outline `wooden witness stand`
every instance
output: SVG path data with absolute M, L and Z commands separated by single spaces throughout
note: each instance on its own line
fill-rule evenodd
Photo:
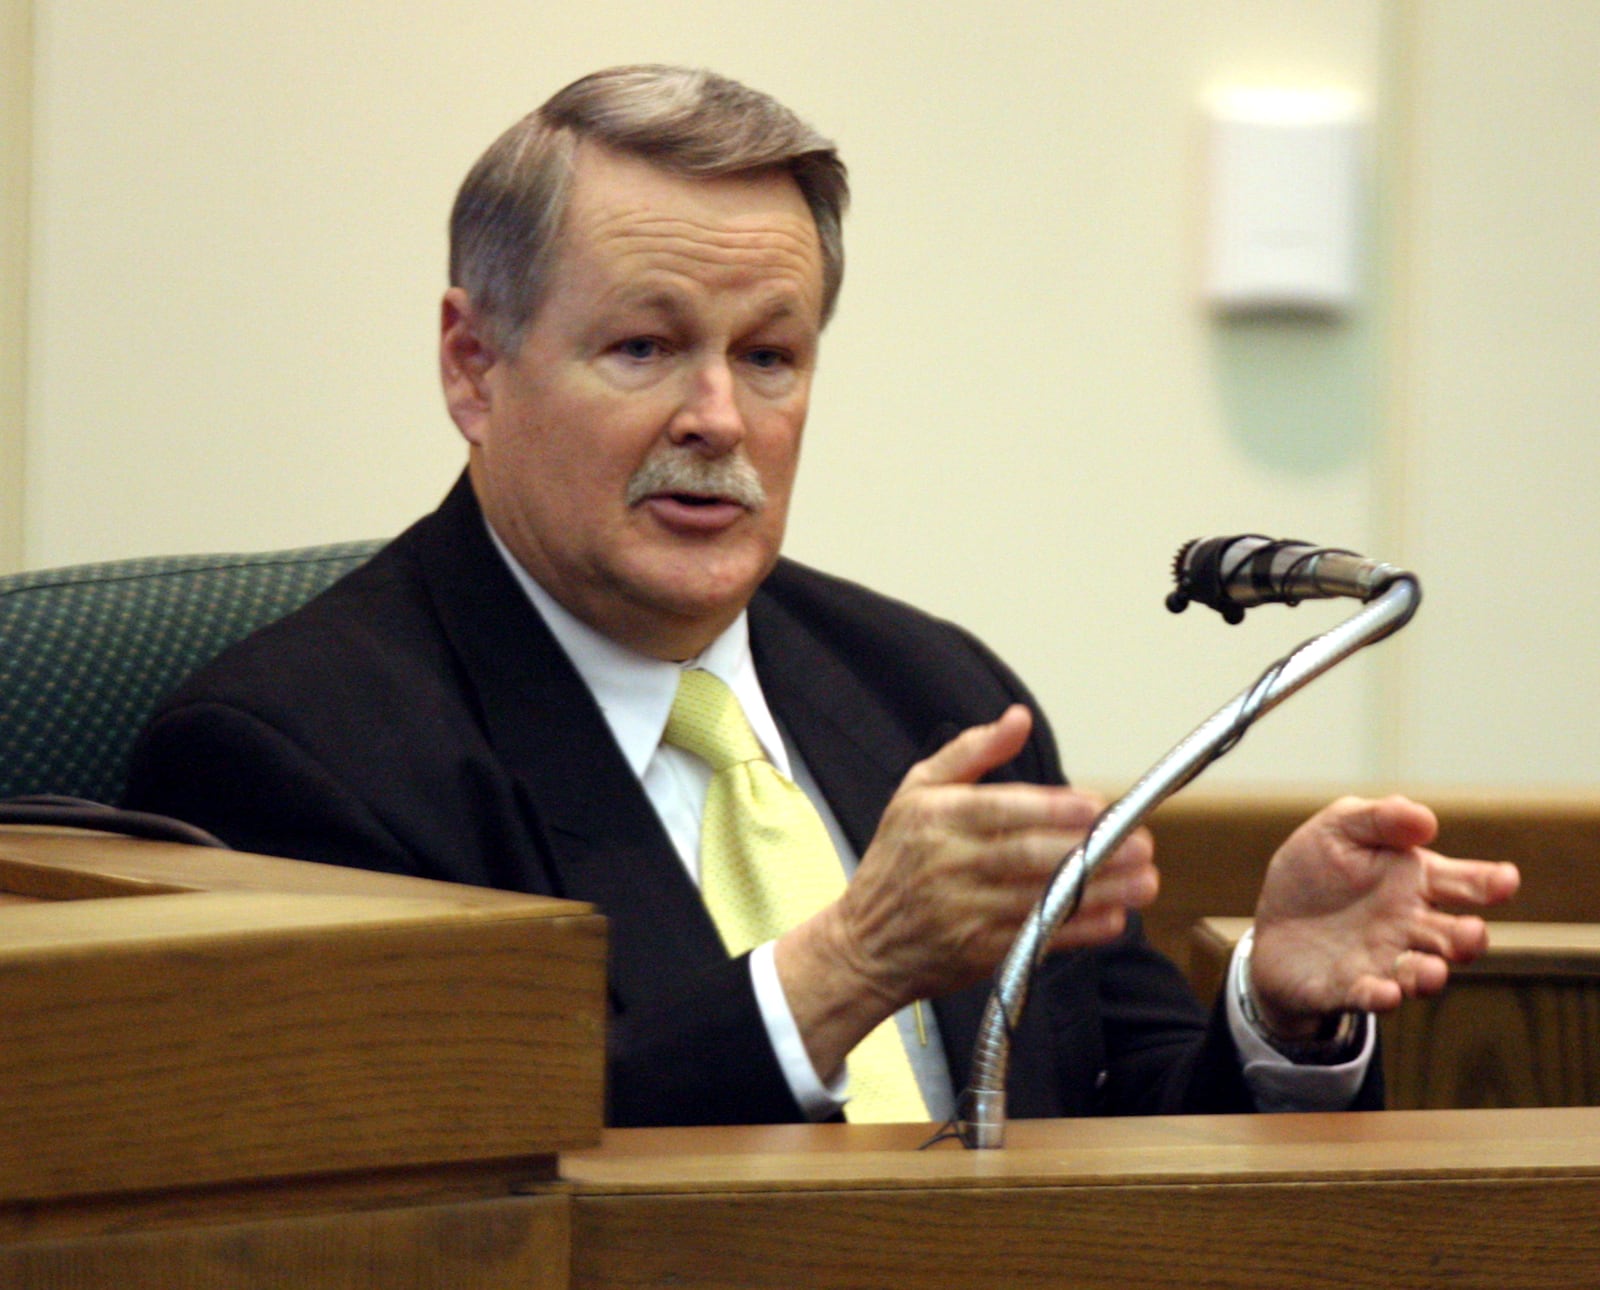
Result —
M 569 1203 L 557 1181 L 558 1152 L 595 1142 L 602 1114 L 604 925 L 585 905 L 217 851 L 74 833 L 0 829 L 0 888 L 27 900 L 0 909 L 0 1287 L 170 1290 L 207 1288 L 565 1287 Z
M 37 1290 L 293 1287 L 298 1290 L 702 1287 L 706 1290 L 1045 1287 L 1544 1287 L 1600 1285 L 1600 1107 L 1013 1123 L 1005 1150 L 968 1153 L 950 1143 L 919 1152 L 926 1125 L 602 1131 L 604 923 L 582 905 L 288 862 L 67 832 L 0 830 L 0 1011 L 0 1286 Z

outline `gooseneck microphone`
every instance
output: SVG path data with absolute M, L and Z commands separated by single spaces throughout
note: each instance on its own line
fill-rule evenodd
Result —
M 1384 591 L 1405 572 L 1393 565 L 1369 559 L 1345 549 L 1321 547 L 1301 541 L 1272 539 L 1256 534 L 1190 540 L 1174 557 L 1173 572 L 1177 585 L 1165 600 L 1168 610 L 1181 613 L 1192 600 L 1217 610 L 1228 623 L 1242 622 L 1245 609 L 1267 603 L 1295 604 L 1308 599 L 1351 597 L 1367 602 Z
M 974 1047 L 968 1084 L 958 1099 L 957 1115 L 932 1141 L 953 1135 L 973 1149 L 1003 1146 L 1006 1111 L 1006 1076 L 1013 1030 L 1020 1024 L 1034 971 L 1044 959 L 1057 928 L 1074 913 L 1088 879 L 1156 807 L 1234 747 L 1256 720 L 1348 656 L 1404 627 L 1420 604 L 1421 587 L 1415 574 L 1346 551 L 1252 535 L 1191 541 L 1181 548 L 1173 564 L 1178 586 L 1166 603 L 1176 613 L 1195 600 L 1217 609 L 1229 622 L 1240 622 L 1247 607 L 1270 602 L 1292 603 L 1310 598 L 1353 597 L 1367 602 L 1346 621 L 1305 642 L 1269 666 L 1259 678 L 1177 744 L 1122 796 L 1102 812 L 1078 846 L 1061 862 L 999 968 Z

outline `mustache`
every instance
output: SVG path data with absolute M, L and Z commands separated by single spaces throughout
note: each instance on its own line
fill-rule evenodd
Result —
M 653 495 L 676 493 L 732 500 L 753 513 L 763 509 L 767 500 L 764 487 L 754 467 L 742 452 L 707 459 L 691 448 L 674 448 L 652 454 L 631 476 L 626 489 L 626 504 L 633 506 Z

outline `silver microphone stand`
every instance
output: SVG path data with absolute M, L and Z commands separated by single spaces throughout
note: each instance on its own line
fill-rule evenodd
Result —
M 1254 720 L 1358 650 L 1397 631 L 1410 619 L 1420 601 L 1420 585 L 1413 574 L 1396 569 L 1383 588 L 1346 622 L 1306 642 L 1264 672 L 1258 680 L 1189 734 L 1095 821 L 1082 843 L 1061 863 L 1000 968 L 975 1043 L 971 1080 L 958 1113 L 957 1136 L 969 1148 L 996 1148 L 1003 1145 L 1006 1113 L 1005 1087 L 1011 1031 L 1020 1019 L 1034 972 L 1046 954 L 1054 932 L 1077 905 L 1089 876 L 1139 825 L 1148 814 L 1232 748 Z

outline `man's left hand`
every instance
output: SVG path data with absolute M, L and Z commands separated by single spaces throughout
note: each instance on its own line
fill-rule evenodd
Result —
M 1345 797 L 1318 813 L 1293 833 L 1271 860 L 1257 905 L 1251 969 L 1254 990 L 1263 1021 L 1274 1035 L 1293 1040 L 1314 1035 L 1329 1015 L 1348 1010 L 1381 1012 L 1397 1008 L 1405 998 L 1433 995 L 1444 989 L 1452 965 L 1470 962 L 1486 950 L 1489 934 L 1481 917 L 1448 909 L 1479 908 L 1501 903 L 1514 895 L 1521 877 L 1513 864 L 1453 859 L 1427 849 L 1437 834 L 1437 821 L 1430 809 L 1401 796 L 1374 801 Z

